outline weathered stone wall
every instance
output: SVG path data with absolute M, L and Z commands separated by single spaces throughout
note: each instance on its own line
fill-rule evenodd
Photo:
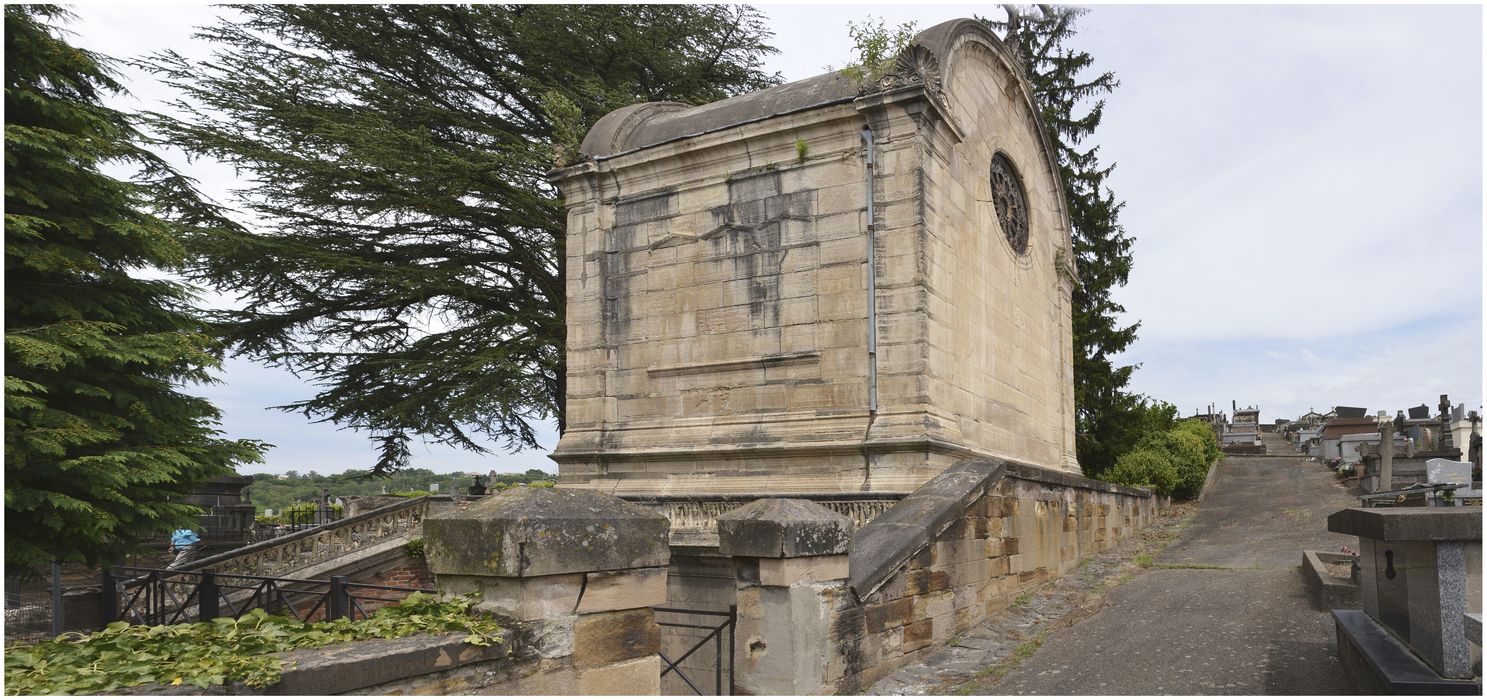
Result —
M 957 461 L 969 458 L 1007 459 L 1075 473 L 1070 298 L 1075 280 L 1060 186 L 1027 91 L 994 35 L 970 20 L 947 23 L 920 34 L 908 55 L 919 62 L 875 89 L 832 73 L 705 106 L 638 105 L 607 115 L 585 141 L 591 159 L 553 174 L 569 207 L 567 243 L 567 426 L 554 453 L 563 484 L 627 496 L 760 494 L 810 496 L 867 492 L 902 496 Z M 990 164 L 999 153 L 1015 162 L 1028 197 L 1030 245 L 1022 252 L 1006 242 L 990 192 Z
M 740 692 L 771 694 L 852 693 L 893 671 L 919 651 L 967 632 L 1013 602 L 1020 593 L 1072 570 L 1084 558 L 1104 551 L 1152 522 L 1158 512 L 1159 500 L 1148 493 L 1044 470 L 1022 468 L 1012 475 L 986 471 L 981 480 L 957 467 L 910 496 L 897 514 L 890 510 L 881 526 L 901 532 L 929 532 L 917 549 L 899 547 L 897 551 L 912 552 L 902 564 L 864 576 L 835 569 L 831 558 L 734 560 L 738 562 L 740 634 L 737 664 L 744 673 Z M 855 534 L 849 557 L 880 557 L 893 547 L 871 549 Z M 763 572 L 767 563 L 772 570 L 800 569 L 771 583 Z M 957 509 L 946 516 L 940 505 L 949 503 Z
M 874 127 L 885 141 L 880 156 L 881 169 L 896 176 L 884 179 L 881 292 L 883 334 L 879 369 L 882 394 L 902 406 L 888 406 L 885 423 L 905 422 L 931 426 L 932 439 L 973 448 L 981 457 L 1004 458 L 1078 473 L 1074 447 L 1071 318 L 1072 264 L 1061 190 L 1047 157 L 1029 104 L 1022 97 L 1023 88 L 999 50 L 976 35 L 965 35 L 938 59 L 946 67 L 943 99 L 949 113 L 935 120 L 930 109 L 912 120 L 897 120 L 891 108 Z M 1028 243 L 1025 252 L 1015 250 L 998 222 L 989 174 L 992 159 L 999 153 L 1009 158 L 1021 175 L 1028 207 Z M 935 473 L 968 455 L 935 459 Z M 891 434 L 887 425 L 877 429 L 881 440 Z M 923 333 L 893 332 L 918 326 Z
M 620 495 L 668 493 L 758 493 L 764 486 L 798 493 L 855 490 L 862 475 L 841 476 L 846 460 L 821 457 L 822 451 L 853 455 L 861 467 L 860 442 L 867 428 L 866 273 L 867 238 L 859 118 L 844 104 L 807 116 L 787 117 L 605 161 L 605 175 L 565 181 L 564 194 L 569 203 L 568 272 L 568 391 L 566 432 L 555 453 L 564 484 L 589 484 Z M 809 145 L 805 159 L 797 157 L 796 139 Z

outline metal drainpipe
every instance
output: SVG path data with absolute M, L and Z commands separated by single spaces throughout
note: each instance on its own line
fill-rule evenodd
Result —
M 872 130 L 865 126 L 860 135 L 866 147 L 866 159 L 865 180 L 867 223 L 867 305 L 869 380 L 869 413 L 875 415 L 878 409 L 878 390 L 876 356 L 877 352 L 876 305 L 875 232 L 874 195 L 873 181 L 875 165 Z

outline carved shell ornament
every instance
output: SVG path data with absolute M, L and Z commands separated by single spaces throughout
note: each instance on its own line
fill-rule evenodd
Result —
M 921 46 L 916 45 L 908 47 L 897 57 L 893 71 L 878 80 L 877 87 L 878 91 L 887 91 L 903 87 L 923 85 L 924 90 L 937 98 L 941 96 L 940 69 L 937 58 L 927 49 Z
M 1018 254 L 1026 254 L 1029 238 L 1029 210 L 1024 187 L 1015 167 L 1005 154 L 999 152 L 993 158 L 990 169 L 990 180 L 993 202 L 999 224 L 1009 243 Z

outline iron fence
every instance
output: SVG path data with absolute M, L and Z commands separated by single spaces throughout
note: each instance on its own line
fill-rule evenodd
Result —
M 663 651 L 660 655 L 663 666 L 661 673 L 662 680 L 673 673 L 696 695 L 707 695 L 692 678 L 688 677 L 681 665 L 711 641 L 713 654 L 713 696 L 731 695 L 734 681 L 733 665 L 737 611 L 736 606 L 730 606 L 727 612 L 673 608 L 653 607 L 654 613 L 721 618 L 717 624 L 697 624 L 693 622 L 670 622 L 657 618 L 657 624 L 662 627 L 692 630 L 704 635 L 674 659 L 670 659 Z M 726 631 L 727 658 L 724 657 L 724 635 Z M 726 668 L 727 683 L 723 682 Z
M 381 606 L 396 602 L 412 592 L 437 593 L 430 589 L 351 582 L 345 577 L 336 576 L 319 580 L 218 573 L 210 570 L 192 571 L 130 567 L 114 567 L 104 572 L 102 624 L 122 620 L 133 624 L 154 625 L 207 621 L 220 617 L 238 618 L 250 610 L 262 608 L 272 614 L 286 614 L 303 622 L 340 618 L 364 619 Z
M 87 629 L 95 625 L 98 615 L 98 570 L 81 564 L 46 565 L 33 568 L 7 570 L 4 585 L 4 638 L 6 643 L 39 641 L 69 631 Z

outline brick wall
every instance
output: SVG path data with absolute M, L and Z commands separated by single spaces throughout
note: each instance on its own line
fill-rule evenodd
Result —
M 389 568 L 375 572 L 373 576 L 362 582 L 380 585 L 396 586 L 434 589 L 434 576 L 429 572 L 426 562 L 423 558 L 415 558 L 405 557 Z

